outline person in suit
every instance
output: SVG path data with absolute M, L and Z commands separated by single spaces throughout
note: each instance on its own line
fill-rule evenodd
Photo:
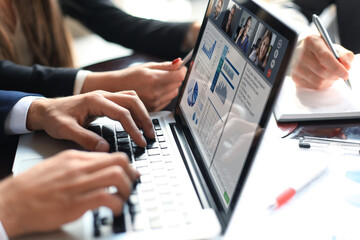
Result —
M 354 53 L 360 53 L 360 29 L 358 26 L 360 15 L 360 1 L 346 0 L 321 0 L 317 1 L 305 0 L 294 0 L 293 2 L 298 5 L 301 12 L 311 21 L 312 14 L 319 14 L 327 7 L 331 4 L 336 4 L 337 8 L 337 18 L 340 38 L 342 46 L 336 45 L 337 50 L 340 56 L 338 61 L 334 56 L 323 40 L 319 35 L 310 35 L 303 39 L 300 44 L 297 51 L 295 63 L 292 69 L 292 77 L 297 86 L 305 87 L 318 90 L 327 88 L 331 86 L 333 82 L 339 79 L 348 79 L 349 76 L 348 71 L 354 58 Z
M 12 176 L 0 181 L 0 239 L 8 239 L 33 233 L 53 231 L 60 228 L 63 224 L 76 220 L 88 210 L 95 209 L 101 206 L 105 206 L 111 209 L 116 216 L 120 214 L 131 192 L 132 184 L 140 175 L 129 163 L 128 157 L 123 153 L 99 153 L 68 150 L 47 159 L 28 170 L 16 176 Z M 106 190 L 110 186 L 116 186 L 117 194 L 110 193 Z
M 130 195 L 132 184 L 141 174 L 133 169 L 126 154 L 120 153 L 109 154 L 105 153 L 85 152 L 70 150 L 58 154 L 48 159 L 25 172 L 14 177 L 12 176 L 0 181 L 0 239 L 6 239 L 36 232 L 45 232 L 57 229 L 62 225 L 78 218 L 87 211 L 102 206 L 108 206 L 116 216 L 121 213 L 124 203 Z M 52 99 L 47 99 L 40 95 L 15 91 L 8 91 L 0 90 L 0 140 L 6 140 L 6 134 L 24 133 L 29 131 L 44 130 L 51 136 L 55 138 L 73 140 L 88 150 L 97 151 L 108 151 L 109 147 L 106 141 L 96 134 L 84 128 L 93 117 L 105 115 L 120 122 L 137 145 L 145 147 L 146 141 L 139 129 L 143 129 L 144 134 L 149 138 L 154 138 L 155 134 L 149 115 L 144 106 L 134 91 L 128 91 L 117 93 L 112 93 L 98 90 L 94 92 L 74 96 Z M 105 190 L 110 186 L 116 186 L 118 192 L 114 195 Z
M 90 86 L 91 91 L 97 89 L 116 91 L 133 89 L 137 92 L 149 110 L 155 111 L 164 107 L 177 95 L 178 89 L 185 75 L 185 68 L 177 70 L 178 65 L 172 65 L 168 62 L 157 64 L 151 63 L 133 68 L 124 73 L 120 71 L 109 73 L 97 73 L 96 81 L 91 80 L 96 74 L 72 69 L 60 69 L 61 74 L 55 69 L 48 69 L 36 73 L 43 66 L 58 68 L 74 68 L 70 41 L 62 20 L 62 15 L 67 14 L 77 19 L 93 31 L 108 40 L 142 52 L 167 58 L 172 58 L 183 55 L 192 48 L 196 40 L 200 25 L 196 23 L 168 23 L 134 17 L 127 14 L 112 4 L 110 0 L 75 0 L 71 1 L 65 0 L 33 0 L 30 5 L 26 6 L 19 0 L 5 0 L 0 2 L 0 43 L 2 47 L 0 53 L 0 60 L 9 60 L 15 64 L 34 67 L 35 75 L 40 75 L 44 78 L 60 78 L 65 82 L 62 91 L 72 94 L 75 87 L 76 93 L 85 93 L 86 85 Z M 29 74 L 28 68 L 14 67 L 7 63 L 7 68 L 0 71 L 0 89 L 11 90 L 21 90 L 27 92 L 32 92 L 27 88 L 18 89 L 23 80 L 20 76 Z M 16 69 L 19 73 L 14 76 L 9 77 Z
M 139 129 L 142 129 L 145 135 L 149 138 L 154 138 L 155 134 L 150 117 L 144 105 L 134 91 L 126 91 L 115 93 L 108 92 L 100 90 L 80 95 L 50 99 L 37 95 L 14 91 L 1 91 L 0 92 L 0 140 L 6 140 L 7 135 L 22 134 L 32 131 L 44 130 L 51 136 L 58 139 L 64 139 L 76 142 L 87 150 L 107 152 L 110 149 L 108 143 L 100 136 L 84 128 L 94 117 L 101 116 L 106 116 L 112 119 L 119 121 L 137 145 L 145 147 L 147 143 Z

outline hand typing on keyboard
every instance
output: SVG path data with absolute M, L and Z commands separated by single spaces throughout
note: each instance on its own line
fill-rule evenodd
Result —
M 138 146 L 143 147 L 147 145 L 146 141 L 142 133 L 139 129 L 141 129 L 146 137 L 151 138 L 155 138 L 155 133 L 148 113 L 144 105 L 134 91 L 125 91 L 116 93 L 112 93 L 104 91 L 96 91 L 94 92 L 68 97 L 53 99 L 36 99 L 31 105 L 28 112 L 26 125 L 28 130 L 44 130 L 51 136 L 58 139 L 62 139 L 71 140 L 79 144 L 86 149 L 96 151 L 109 151 L 109 144 L 104 138 L 95 133 L 84 128 L 95 117 L 106 116 L 121 123 L 124 129 Z
M 45 232 L 57 229 L 63 224 L 75 220 L 88 210 L 97 208 L 101 206 L 105 206 L 111 209 L 115 215 L 119 215 L 122 211 L 125 202 L 128 198 L 132 189 L 132 182 L 139 178 L 139 174 L 129 163 L 125 154 L 117 153 L 112 154 L 104 153 L 95 153 L 76 151 L 67 151 L 56 155 L 44 161 L 27 171 L 14 177 L 10 177 L 0 182 L 0 218 L 7 234 L 11 238 L 26 234 L 37 232 Z M 110 186 L 115 186 L 116 194 L 105 190 Z

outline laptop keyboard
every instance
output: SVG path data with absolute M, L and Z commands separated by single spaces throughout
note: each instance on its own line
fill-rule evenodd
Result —
M 120 124 L 115 124 L 93 125 L 87 128 L 102 136 L 110 145 L 110 152 L 120 151 L 128 155 L 130 163 L 140 172 L 141 176 L 134 185 L 134 188 L 124 209 L 122 215 L 113 218 L 112 224 L 114 233 L 129 231 L 141 231 L 151 229 L 173 228 L 178 227 L 184 224 L 191 224 L 191 219 L 187 216 L 190 210 L 189 201 L 184 193 L 183 172 L 176 169 L 171 149 L 167 142 L 162 130 L 158 119 L 152 119 L 156 135 L 156 139 L 146 139 L 148 144 L 145 149 L 136 145 L 125 131 L 122 129 Z M 104 220 L 100 220 L 99 212 L 94 211 L 94 236 L 100 236 L 100 226 L 104 224 Z

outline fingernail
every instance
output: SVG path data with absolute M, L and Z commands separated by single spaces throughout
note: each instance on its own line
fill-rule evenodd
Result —
M 107 152 L 108 150 L 108 145 L 105 141 L 101 140 L 97 143 L 97 144 L 95 148 L 95 151 L 102 152 Z
M 178 58 L 172 61 L 173 66 L 174 65 L 180 61 L 181 59 L 182 58 Z

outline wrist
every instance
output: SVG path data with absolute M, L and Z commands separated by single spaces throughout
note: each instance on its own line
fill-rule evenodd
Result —
M 43 118 L 47 108 L 47 104 L 46 103 L 50 100 L 46 99 L 36 99 L 31 104 L 27 114 L 26 124 L 26 128 L 30 131 L 42 130 L 43 129 L 42 125 L 43 126 L 42 122 L 41 122 Z
M 81 90 L 81 93 L 85 93 L 97 90 L 104 90 L 111 91 L 107 85 L 108 80 L 112 81 L 113 75 L 112 77 L 112 72 L 104 72 L 96 73 L 90 72 L 86 77 L 83 86 Z
M 0 199 L 0 220 L 3 227 L 5 233 L 8 238 L 10 238 L 19 235 L 19 232 L 21 228 L 20 224 L 16 218 L 16 214 L 11 210 L 13 210 L 14 202 L 10 199 L 5 197 L 5 196 Z M 9 178 L 7 180 L 3 180 L 2 187 L 5 183 L 5 188 L 6 188 Z M 1 189 L 4 190 L 6 189 Z

